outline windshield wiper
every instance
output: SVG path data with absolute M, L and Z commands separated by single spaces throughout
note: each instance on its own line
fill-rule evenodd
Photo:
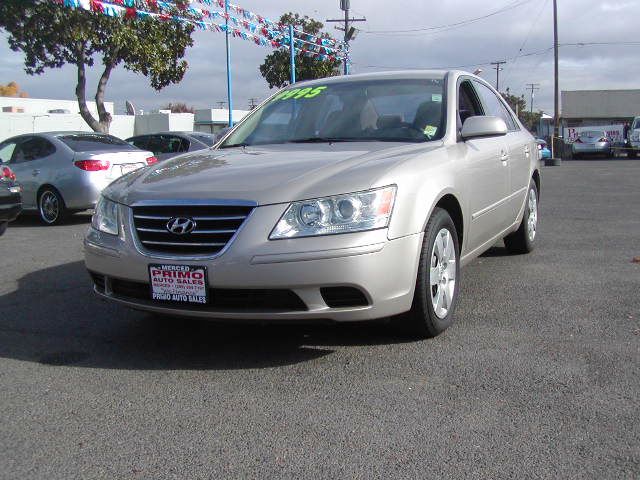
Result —
M 251 145 L 247 143 L 239 143 L 237 144 L 226 144 L 219 147 L 217 148 L 220 149 L 233 148 L 242 147 L 246 147 Z
M 310 137 L 306 138 L 288 140 L 286 143 L 332 143 L 354 141 L 363 141 L 363 139 L 356 138 L 324 137 Z

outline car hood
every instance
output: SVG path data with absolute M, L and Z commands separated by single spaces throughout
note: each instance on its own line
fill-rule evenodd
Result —
M 124 176 L 105 189 L 104 195 L 117 202 L 127 205 L 142 201 L 201 200 L 238 200 L 253 201 L 260 205 L 282 203 L 309 198 L 346 193 L 369 189 L 391 168 L 399 162 L 441 147 L 443 142 L 432 142 L 425 144 L 406 144 L 378 142 L 311 144 L 295 144 L 199 151 L 186 154 Z

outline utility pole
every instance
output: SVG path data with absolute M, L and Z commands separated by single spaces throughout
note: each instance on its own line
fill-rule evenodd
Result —
M 527 89 L 530 90 L 530 112 L 533 113 L 533 106 L 535 94 L 535 91 L 540 90 L 540 84 L 536 83 L 531 83 L 527 84 Z
M 335 27 L 339 30 L 344 31 L 344 42 L 346 46 L 346 49 L 344 61 L 344 75 L 349 75 L 350 66 L 349 65 L 350 60 L 349 57 L 349 41 L 355 38 L 357 32 L 355 28 L 351 26 L 351 22 L 366 22 L 366 18 L 350 18 L 350 0 L 340 0 L 340 7 L 344 12 L 344 19 L 327 19 L 326 23 L 344 23 L 344 30 L 339 27 Z
M 554 32 L 554 132 L 552 142 L 552 158 L 556 159 L 556 141 L 558 140 L 560 132 L 560 112 L 559 89 L 559 63 L 558 40 L 558 23 L 557 4 L 557 0 L 553 0 L 553 10 Z
M 253 97 L 249 99 L 249 109 L 252 110 L 256 108 L 258 104 L 258 99 L 254 97 Z
M 503 70 L 502 65 L 506 64 L 508 62 L 504 61 L 498 61 L 494 62 L 491 62 L 491 64 L 496 71 L 496 89 L 498 92 L 500 91 L 499 86 L 499 77 L 500 71 L 502 71 Z

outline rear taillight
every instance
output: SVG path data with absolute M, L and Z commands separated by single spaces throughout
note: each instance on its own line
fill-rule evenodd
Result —
M 108 170 L 110 166 L 110 162 L 105 160 L 81 160 L 73 162 L 75 166 L 85 171 L 104 171 Z
M 8 167 L 4 166 L 1 171 L 0 179 L 8 179 L 14 181 L 16 180 L 16 176 L 14 172 Z
M 158 159 L 154 156 L 153 156 L 146 158 L 147 165 L 152 165 L 158 163 Z

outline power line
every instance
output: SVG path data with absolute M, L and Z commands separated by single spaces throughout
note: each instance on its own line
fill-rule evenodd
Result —
M 531 35 L 535 27 L 538 23 L 549 1 L 550 0 L 545 0 L 538 14 L 534 19 L 526 36 L 523 42 L 518 50 L 518 53 L 511 63 L 507 68 L 507 71 L 505 71 L 505 79 L 504 83 L 508 85 L 507 79 L 510 80 L 510 76 L 512 68 L 520 57 L 523 52 L 524 48 L 528 42 Z
M 432 31 L 436 30 L 445 31 L 461 27 L 478 22 L 497 15 L 514 9 L 531 2 L 532 0 L 517 0 L 502 8 L 484 15 L 454 23 L 430 27 L 423 27 L 410 29 L 388 30 L 365 30 L 362 32 L 369 34 L 379 34 L 383 35 L 388 34 L 416 34 L 420 32 Z

